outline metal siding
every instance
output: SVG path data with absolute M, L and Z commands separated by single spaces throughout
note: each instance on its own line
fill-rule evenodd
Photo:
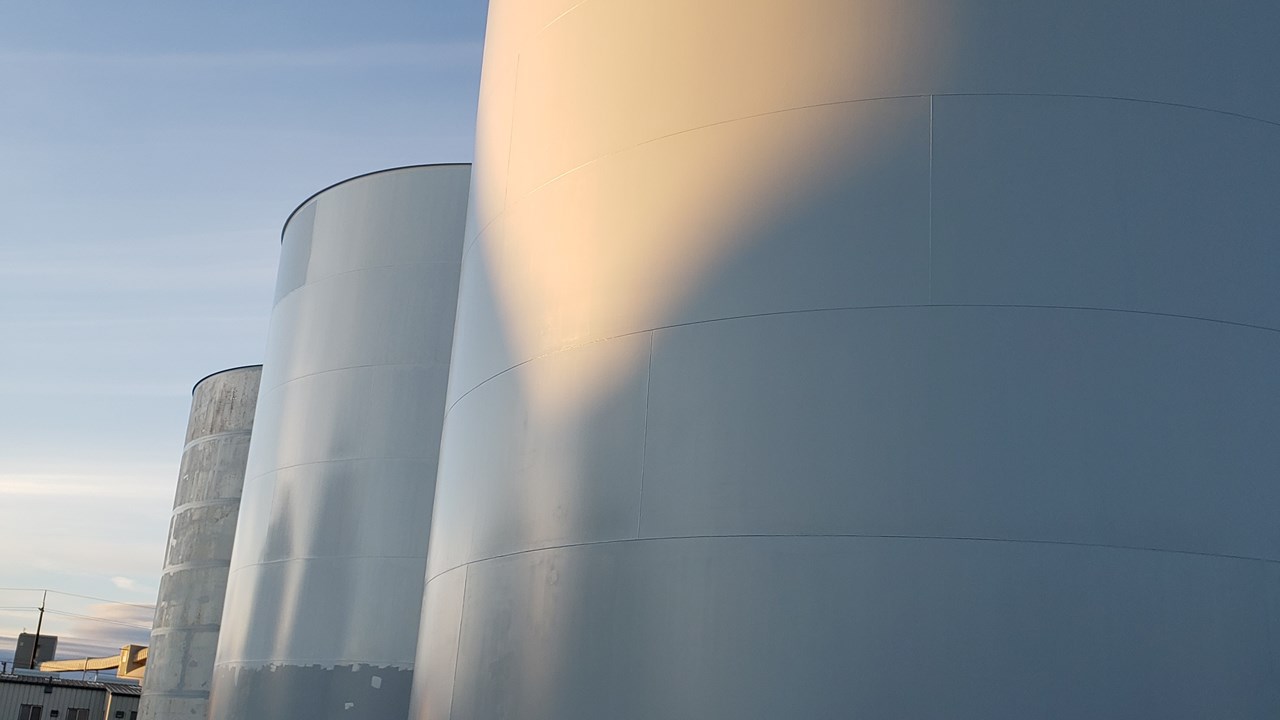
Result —
M 67 709 L 73 707 L 89 708 L 91 718 L 102 718 L 105 711 L 106 699 L 106 690 L 79 688 L 55 687 L 53 693 L 45 694 L 43 685 L 37 684 L 6 682 L 0 679 L 0 717 L 7 719 L 16 718 L 22 704 L 42 705 L 44 709 L 42 715 L 45 720 L 49 720 L 49 710 L 60 709 L 61 716 L 65 718 Z
M 403 717 L 407 711 L 421 603 L 441 425 L 444 408 L 470 169 L 465 164 L 403 168 L 355 178 L 317 193 L 293 214 L 284 231 L 280 274 L 228 588 L 225 629 L 220 638 L 210 714 L 216 720 L 247 717 L 360 720 Z
M 470 212 L 411 717 L 495 718 L 1056 717 L 1272 718 L 1280 714 L 1274 626 L 1280 622 L 1277 417 L 1280 151 L 1280 8 L 1266 3 L 1069 2 L 998 3 L 987 0 L 753 0 L 749 2 L 497 0 L 490 5 Z
M 112 694 L 109 704 L 105 712 L 107 720 L 116 720 L 115 712 L 124 712 L 123 720 L 130 720 L 130 712 L 139 711 L 138 717 L 142 718 L 140 707 L 142 698 L 138 696 Z M 175 703 L 166 710 L 174 717 L 179 717 L 185 720 L 202 720 L 203 716 L 199 712 L 199 708 L 192 703 L 183 704 Z M 186 712 L 185 716 L 180 713 Z

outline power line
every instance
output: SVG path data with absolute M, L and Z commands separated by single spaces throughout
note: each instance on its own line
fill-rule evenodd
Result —
M 49 590 L 50 593 L 64 596 L 68 596 L 86 599 L 96 600 L 113 604 L 129 606 L 147 609 L 155 609 L 155 605 L 138 603 L 132 603 L 85 595 L 53 590 Z
M 112 604 L 130 606 L 147 609 L 154 609 L 155 605 L 138 603 L 131 603 L 99 597 L 42 588 L 30 588 L 0 587 L 0 592 L 30 592 L 35 593 L 46 592 L 57 595 L 74 597 L 104 602 Z
M 51 614 L 117 625 L 138 630 L 150 631 L 152 628 L 112 619 L 54 610 L 46 609 L 46 613 Z

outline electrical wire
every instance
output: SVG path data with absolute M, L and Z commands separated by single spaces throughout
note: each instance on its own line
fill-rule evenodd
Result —
M 148 631 L 152 628 L 112 619 L 54 610 L 47 609 L 44 611 L 48 614 L 70 617 L 117 625 L 129 628 Z
M 123 605 L 137 607 L 147 609 L 154 609 L 155 605 L 138 603 L 131 603 L 99 597 L 42 588 L 32 588 L 0 587 L 0 592 L 21 592 L 44 593 L 99 601 L 119 605 Z
M 48 590 L 50 594 L 75 597 L 85 599 L 96 600 L 113 604 L 129 606 L 147 609 L 153 609 L 156 607 L 150 604 L 132 603 L 85 595 L 53 590 Z

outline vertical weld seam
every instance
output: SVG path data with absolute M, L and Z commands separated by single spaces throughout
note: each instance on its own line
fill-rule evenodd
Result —
M 453 710 L 456 697 L 456 690 L 460 657 L 463 650 L 463 634 L 469 576 L 469 565 L 464 565 L 464 582 L 460 607 L 457 638 L 454 656 L 454 665 L 449 698 L 449 717 L 453 717 Z
M 1278 676 L 1278 665 L 1276 635 L 1277 614 L 1277 608 L 1280 608 L 1280 577 L 1276 577 L 1270 566 L 1263 564 L 1262 570 L 1265 586 L 1267 629 L 1269 656 L 1273 679 Z M 1280 690 L 1272 700 L 1280 705 Z
M 519 76 L 521 55 L 517 53 L 513 83 L 509 135 L 508 140 L 506 169 L 504 177 L 502 212 L 506 212 L 511 178 L 511 170 L 516 122 L 519 98 L 518 94 Z
M 647 433 L 649 421 L 649 404 L 651 393 L 653 353 L 656 331 L 650 331 L 650 341 L 649 354 L 646 373 L 646 381 L 644 411 L 644 424 L 642 436 L 642 452 L 640 468 L 639 489 L 637 509 L 637 525 L 636 538 L 640 539 L 641 535 L 643 512 L 643 501 L 647 455 Z
M 932 303 L 933 299 L 932 270 L 933 217 L 933 197 L 934 147 L 934 95 L 930 94 L 929 99 L 928 180 L 928 257 L 927 261 L 928 283 L 928 302 Z

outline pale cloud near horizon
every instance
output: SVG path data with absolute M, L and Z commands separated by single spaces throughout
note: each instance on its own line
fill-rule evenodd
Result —
M 74 605 L 65 610 L 52 607 L 47 611 L 41 631 L 42 635 L 56 636 L 58 640 L 56 659 L 73 659 L 85 657 L 103 657 L 115 654 L 123 646 L 129 644 L 148 645 L 154 614 L 154 609 L 126 604 L 93 603 L 82 606 Z M 20 617 L 15 624 L 13 614 L 0 613 L 0 657 L 12 657 L 18 631 L 34 632 L 35 615 Z
M 91 638 L 104 644 L 108 650 L 117 650 L 125 644 L 148 644 L 155 610 L 132 605 L 99 603 L 88 606 L 85 613 L 86 617 L 69 618 L 67 634 L 75 638 Z
M 123 590 L 134 591 L 140 590 L 139 585 L 135 579 L 119 576 L 111 577 L 111 582 L 118 588 Z
M 15 472 L 0 473 L 0 496 L 25 509 L 8 520 L 8 542 L 0 546 L 0 585 L 51 588 L 91 594 L 110 594 L 124 601 L 153 603 L 163 559 L 176 475 L 176 456 L 181 448 L 174 448 L 174 463 L 137 464 L 108 461 L 98 468 L 68 464 L 48 472 L 32 472 L 30 468 L 15 468 Z
M 173 492 L 148 484 L 137 484 L 137 477 L 132 475 L 120 476 L 61 474 L 0 474 L 0 495 L 53 498 L 91 496 L 102 499 L 110 498 L 127 499 L 161 499 L 171 496 Z
M 147 603 L 108 603 L 72 596 L 50 593 L 47 599 L 47 608 L 41 627 L 41 633 L 58 637 L 57 659 L 109 656 L 127 644 L 148 645 L 155 609 Z M 39 620 L 38 605 L 41 599 L 38 590 L 24 593 L 0 593 L 0 601 L 11 607 L 10 603 L 25 603 L 15 610 L 0 610 L 0 657 L 11 656 L 18 632 L 34 632 Z

